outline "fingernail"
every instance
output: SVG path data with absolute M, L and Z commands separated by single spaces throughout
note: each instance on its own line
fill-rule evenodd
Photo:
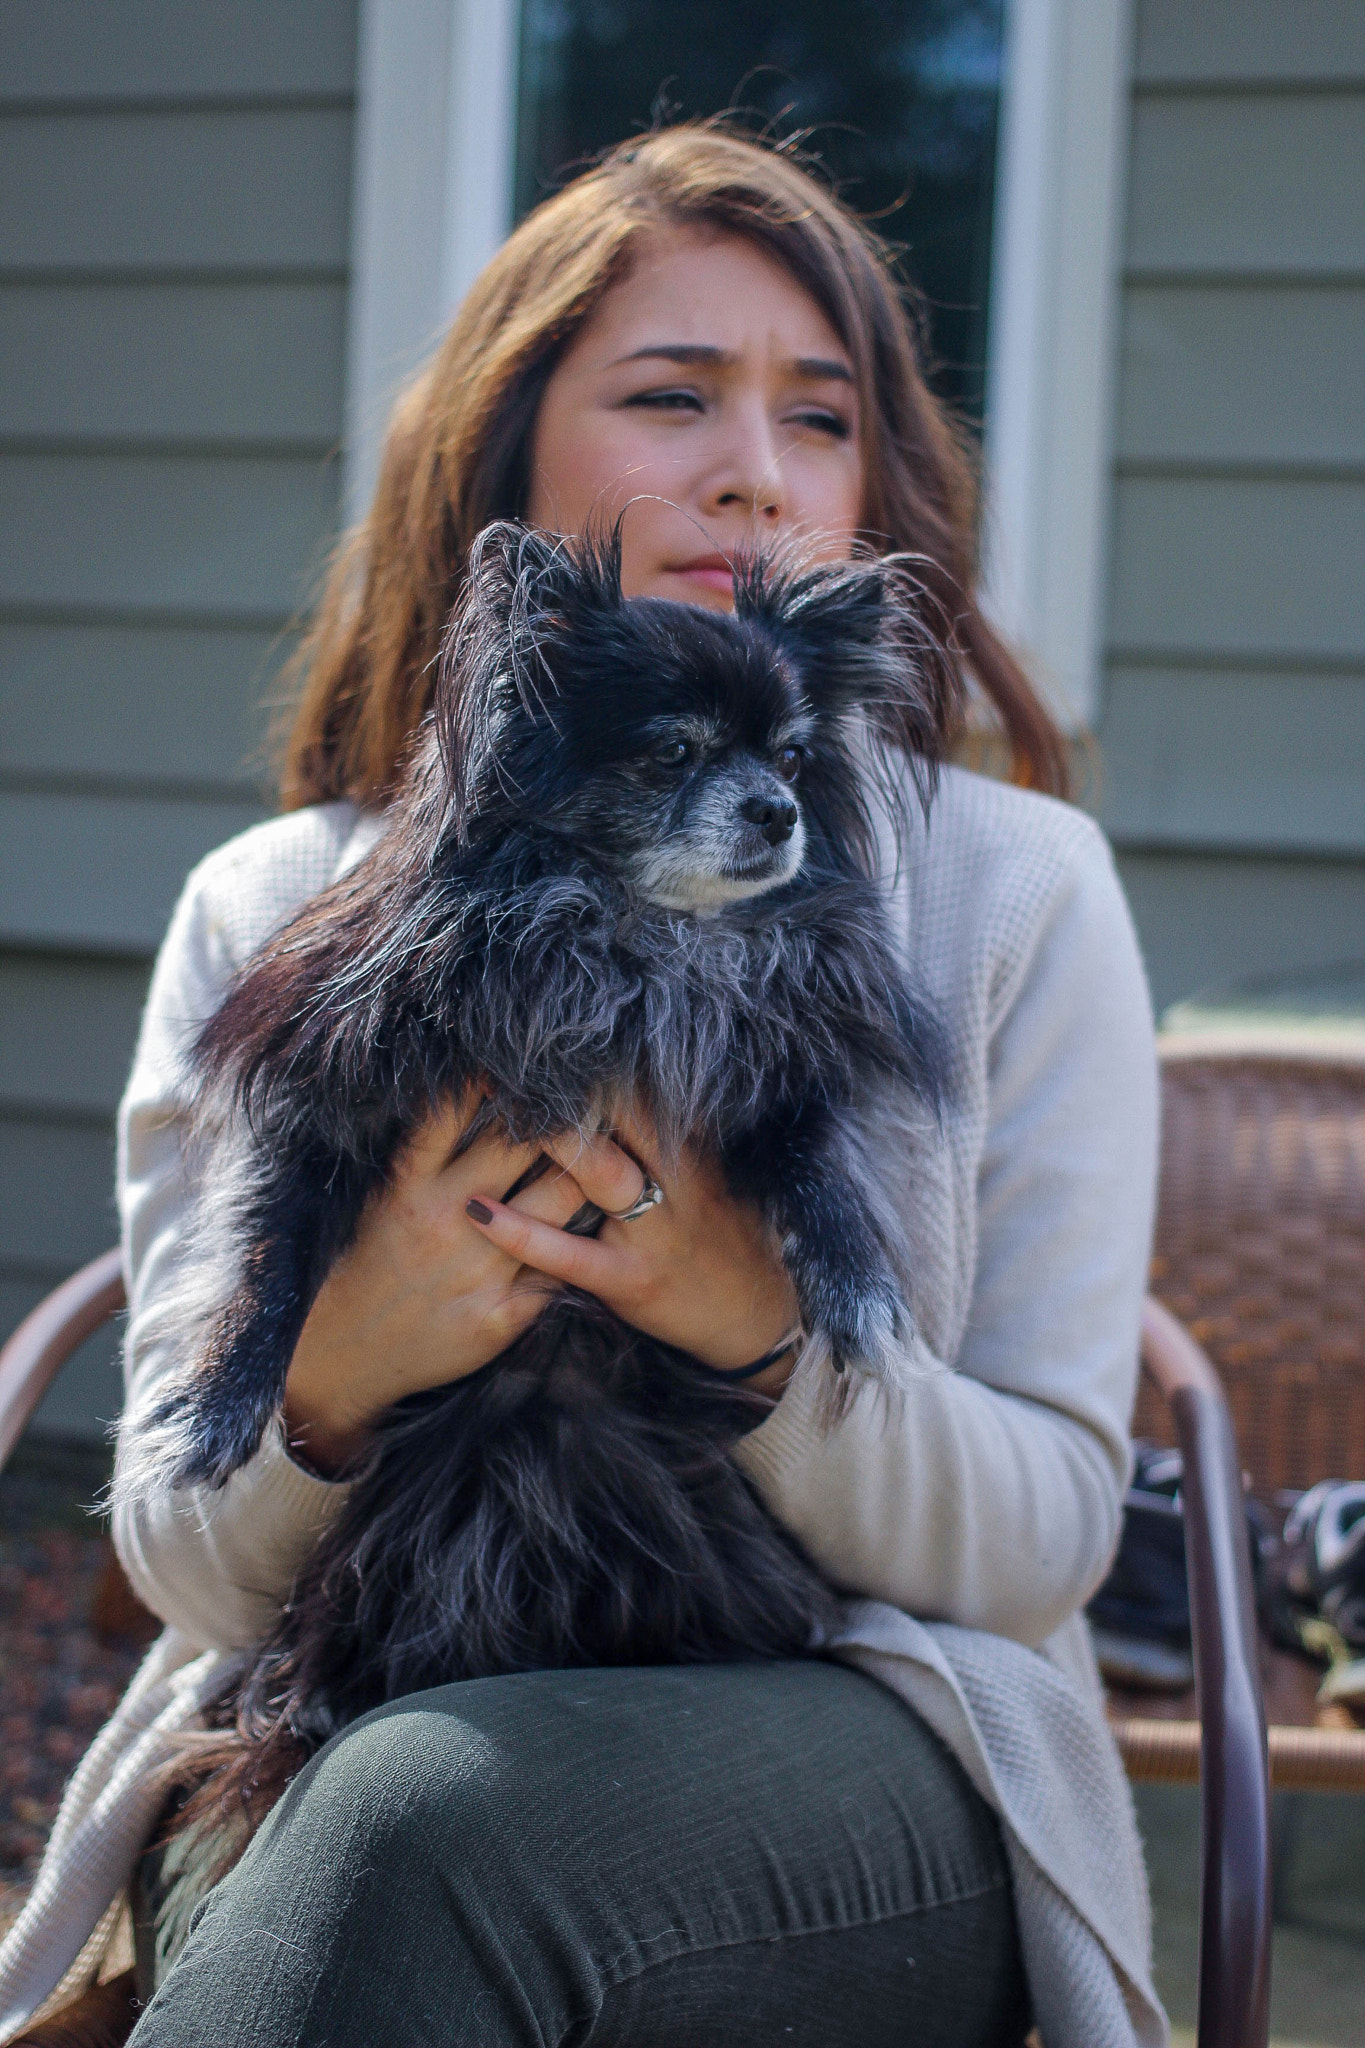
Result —
M 488 1225 L 493 1219 L 493 1211 L 482 1201 L 476 1198 L 471 1198 L 466 1204 L 466 1212 L 473 1220 L 482 1225 Z

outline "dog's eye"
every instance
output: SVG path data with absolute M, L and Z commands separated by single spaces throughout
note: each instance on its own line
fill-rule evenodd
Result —
M 790 746 L 781 750 L 777 756 L 775 765 L 780 776 L 789 783 L 797 780 L 804 757 L 801 747 Z
M 691 760 L 693 753 L 691 745 L 684 739 L 676 738 L 665 741 L 657 748 L 655 757 L 661 764 L 672 767 L 681 767 Z

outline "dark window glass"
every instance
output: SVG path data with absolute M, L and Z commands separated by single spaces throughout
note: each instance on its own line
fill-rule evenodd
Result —
M 658 107 L 670 118 L 714 113 L 736 104 L 787 132 L 813 128 L 808 146 L 824 160 L 848 201 L 900 249 L 902 271 L 924 294 L 936 389 L 975 418 L 981 405 L 1001 42 L 1001 0 L 767 0 L 523 0 L 517 186 L 518 217 L 604 147 L 648 127 Z

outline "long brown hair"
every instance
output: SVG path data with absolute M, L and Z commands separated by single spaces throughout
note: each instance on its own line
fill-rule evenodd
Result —
M 984 618 L 975 596 L 975 482 L 966 439 L 924 381 L 914 325 L 883 243 L 789 152 L 708 122 L 677 125 L 621 145 L 525 219 L 473 285 L 437 354 L 400 397 L 392 417 L 371 512 L 340 547 L 297 663 L 303 686 L 282 753 L 281 792 L 286 809 L 346 796 L 367 804 L 382 798 L 431 692 L 441 630 L 461 587 L 473 538 L 492 518 L 521 516 L 528 492 L 531 440 L 542 393 L 561 355 L 609 289 L 627 274 L 641 237 L 661 226 L 699 227 L 746 237 L 782 264 L 819 306 L 850 353 L 859 390 L 866 462 L 865 538 L 875 549 L 916 554 L 928 597 L 953 626 L 954 652 L 995 708 L 1008 739 L 1016 781 L 1063 794 L 1067 765 L 1063 741 L 1018 663 Z

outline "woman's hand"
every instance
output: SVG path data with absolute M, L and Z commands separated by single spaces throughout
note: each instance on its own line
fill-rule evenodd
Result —
M 717 1368 L 739 1367 L 764 1354 L 800 1321 L 796 1294 L 769 1230 L 757 1211 L 729 1196 L 717 1168 L 686 1152 L 674 1173 L 659 1169 L 657 1138 L 637 1119 L 623 1125 L 620 1134 L 635 1157 L 604 1136 L 585 1142 L 571 1136 L 546 1148 L 567 1177 L 604 1211 L 624 1211 L 641 1196 L 643 1177 L 640 1159 L 663 1190 L 664 1201 L 630 1222 L 606 1221 L 596 1239 L 570 1236 L 519 1200 L 509 1205 L 476 1195 L 468 1209 L 481 1235 L 513 1265 L 535 1269 L 549 1285 L 572 1284 L 596 1296 L 625 1321 Z M 795 1360 L 789 1355 L 747 1384 L 776 1397 L 789 1378 Z
M 368 1206 L 353 1243 L 323 1282 L 301 1333 L 287 1377 L 284 1416 L 289 1441 L 323 1472 L 338 1471 L 361 1446 L 376 1415 L 407 1394 L 467 1377 L 497 1355 L 538 1317 L 559 1283 L 527 1270 L 519 1256 L 500 1247 L 491 1233 L 474 1228 L 465 1211 L 470 1198 L 494 1199 L 513 1187 L 540 1154 L 540 1147 L 511 1147 L 496 1133 L 487 1134 L 455 1161 L 450 1157 L 477 1104 L 472 1100 L 437 1114 L 416 1134 L 388 1187 Z M 584 1191 L 557 1166 L 517 1194 L 509 1209 L 497 1209 L 560 1237 L 559 1228 L 584 1204 Z

